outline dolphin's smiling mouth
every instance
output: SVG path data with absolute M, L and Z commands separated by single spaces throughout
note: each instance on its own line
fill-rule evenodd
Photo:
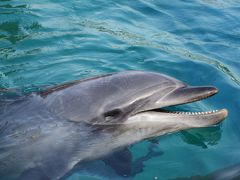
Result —
M 205 111 L 194 112 L 190 111 L 192 112 L 182 111 L 174 111 L 162 109 L 155 109 L 157 110 L 152 110 L 154 111 L 164 113 L 176 114 L 185 115 L 192 115 L 190 116 L 199 115 L 208 115 L 218 113 L 226 109 L 217 110 Z
M 193 102 L 199 101 L 210 97 L 218 93 L 218 89 L 214 87 L 210 86 L 185 86 L 178 88 L 166 96 L 162 99 L 160 100 L 164 100 L 167 103 L 164 106 L 157 108 L 146 110 L 145 113 L 150 113 L 161 116 L 176 117 L 178 117 L 184 119 L 192 119 L 205 120 L 205 124 L 209 121 L 209 125 L 220 122 L 221 121 L 227 117 L 228 113 L 229 112 L 225 109 L 217 110 L 204 111 L 196 112 L 181 111 L 170 110 L 169 107 L 172 107 L 177 105 L 186 104 Z

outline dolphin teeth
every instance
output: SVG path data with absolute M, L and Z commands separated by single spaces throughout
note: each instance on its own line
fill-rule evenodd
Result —
M 217 110 L 211 110 L 213 111 L 209 111 L 195 112 L 191 112 L 177 111 L 165 111 L 165 112 L 173 114 L 188 115 L 205 115 L 215 113 L 219 111 Z

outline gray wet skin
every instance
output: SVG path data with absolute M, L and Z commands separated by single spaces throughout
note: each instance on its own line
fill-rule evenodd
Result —
M 210 126 L 218 123 L 224 119 L 227 115 L 227 109 L 216 111 L 198 113 L 184 112 L 170 112 L 160 109 L 164 107 L 187 103 L 204 99 L 217 93 L 217 88 L 210 86 L 205 86 L 193 87 L 171 77 L 164 75 L 155 73 L 138 71 L 129 71 L 106 75 L 73 82 L 54 87 L 40 93 L 34 94 L 15 100 L 1 101 L 0 118 L 0 177 L 4 179 L 59 179 L 67 176 L 75 165 L 87 160 L 97 158 L 103 156 L 120 147 L 129 145 L 144 139 L 161 135 L 168 133 L 186 129 Z

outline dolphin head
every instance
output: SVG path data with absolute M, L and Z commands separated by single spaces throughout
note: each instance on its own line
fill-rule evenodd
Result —
M 166 107 L 189 103 L 202 100 L 214 95 L 218 92 L 218 89 L 212 86 L 190 86 L 176 79 L 162 74 L 141 72 L 130 72 L 128 77 L 128 81 L 132 82 L 131 86 L 134 88 L 134 93 L 129 93 L 130 96 L 120 101 L 112 102 L 107 110 L 103 114 L 103 120 L 100 124 L 122 124 L 121 128 L 127 131 L 135 131 L 141 137 L 135 137 L 142 139 L 155 136 L 186 129 L 205 127 L 217 124 L 226 118 L 228 113 L 226 109 L 217 110 L 202 112 L 186 112 L 165 110 Z M 129 89 L 126 86 L 125 90 L 127 93 Z
M 71 121 L 79 122 L 84 121 L 91 125 L 110 126 L 117 128 L 121 127 L 130 130 L 146 130 L 143 136 L 145 138 L 185 129 L 200 127 L 204 127 L 219 123 L 227 116 L 227 110 L 223 109 L 218 111 L 198 112 L 173 112 L 165 110 L 162 108 L 198 101 L 210 97 L 218 92 L 217 88 L 210 86 L 190 86 L 176 79 L 162 74 L 150 72 L 138 71 L 127 71 L 103 76 L 85 80 L 71 84 L 71 87 L 62 90 L 62 87 L 55 89 L 56 91 L 47 96 L 46 101 L 47 106 L 55 113 Z

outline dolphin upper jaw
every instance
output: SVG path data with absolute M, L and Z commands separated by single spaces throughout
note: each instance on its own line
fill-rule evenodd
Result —
M 218 93 L 218 89 L 212 86 L 191 86 L 183 85 L 185 86 L 180 86 L 174 89 L 162 97 L 158 99 L 155 103 L 156 104 L 155 106 L 159 108 L 165 107 L 172 106 L 189 103 L 205 99 L 206 98 L 208 98 Z

